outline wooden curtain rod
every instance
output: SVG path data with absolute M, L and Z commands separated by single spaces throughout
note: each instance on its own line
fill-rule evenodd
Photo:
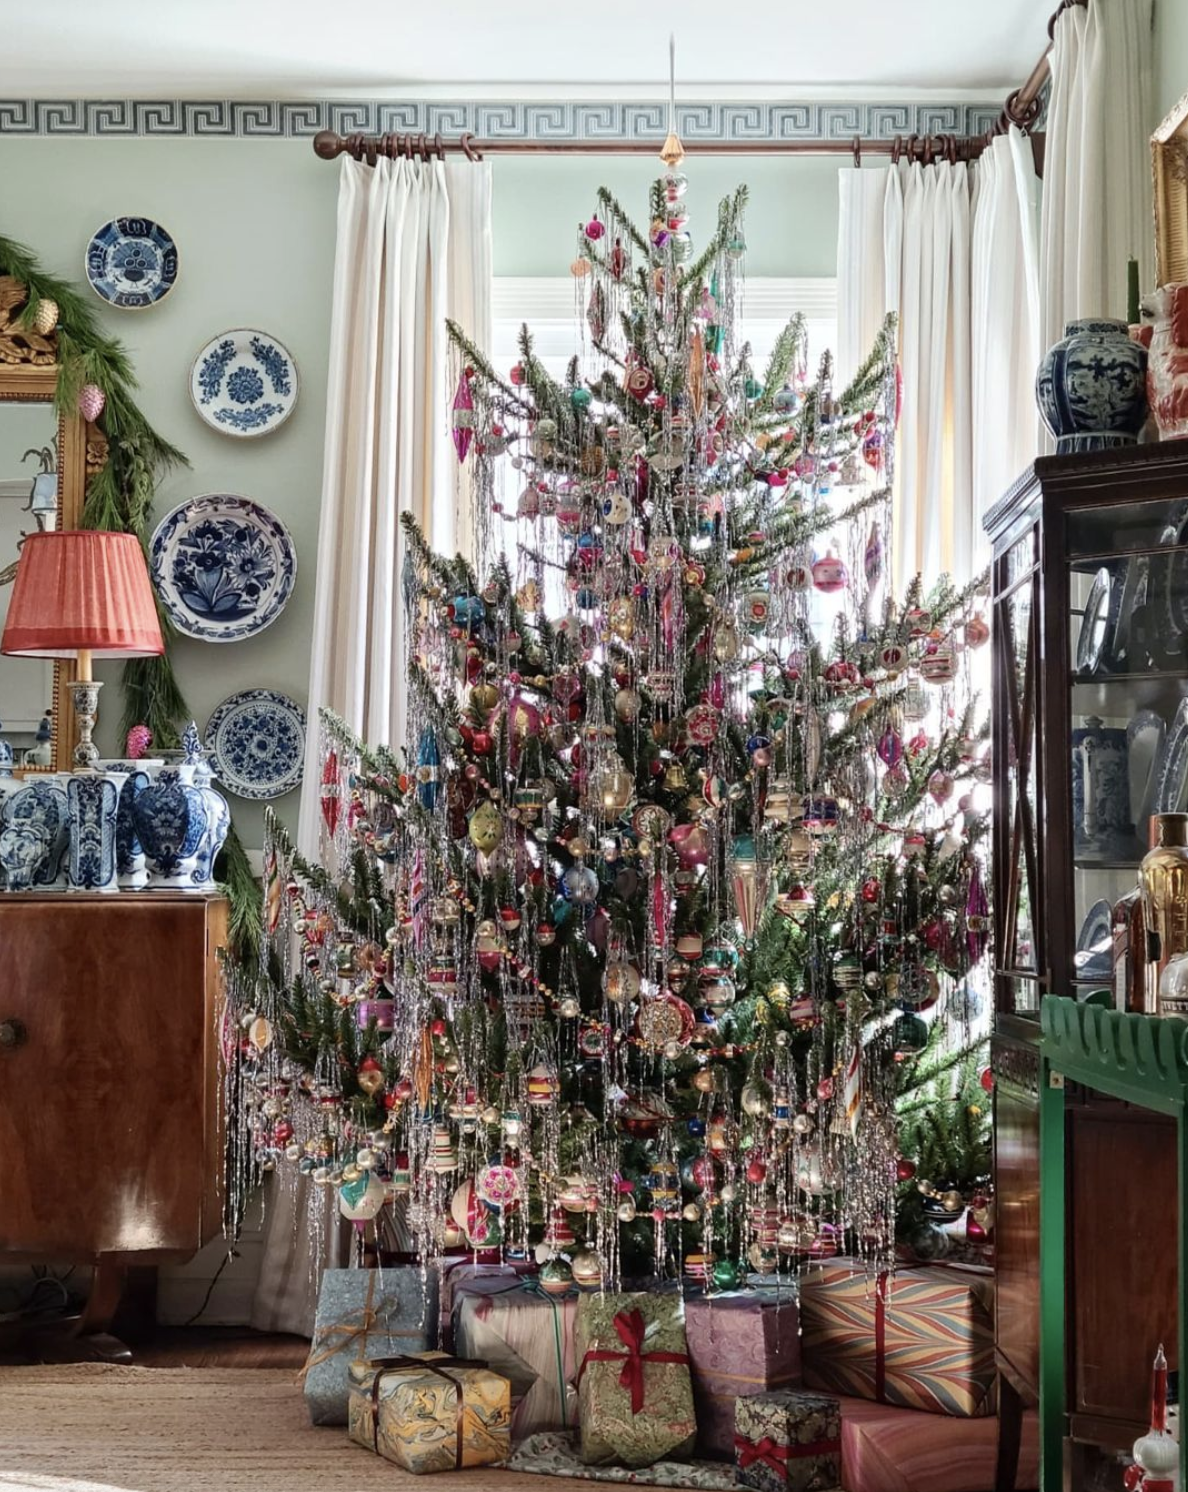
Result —
M 864 155 L 888 155 L 896 162 L 902 159 L 929 164 L 936 160 L 969 161 L 976 159 L 994 138 L 1007 132 L 1011 124 L 1028 134 L 1040 114 L 1042 89 L 1049 76 L 1056 21 L 1067 8 L 1087 5 L 1088 0 L 1062 0 L 1048 21 L 1049 44 L 1022 85 L 1008 96 L 998 120 L 981 136 L 963 138 L 952 134 L 897 136 L 892 140 L 853 139 L 818 140 L 695 141 L 691 147 L 697 155 L 741 156 L 850 154 L 858 167 Z M 312 148 L 321 159 L 331 160 L 344 153 L 373 165 L 378 158 L 444 160 L 446 153 L 463 153 L 468 160 L 479 161 L 487 155 L 620 155 L 655 154 L 655 141 L 481 140 L 466 132 L 455 140 L 444 140 L 440 134 L 341 135 L 326 129 L 315 134 Z

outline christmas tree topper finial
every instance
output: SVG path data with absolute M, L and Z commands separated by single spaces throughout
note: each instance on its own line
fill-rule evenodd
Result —
M 675 36 L 670 34 L 669 44 L 670 62 L 670 87 L 668 117 L 668 133 L 660 154 L 661 159 L 671 171 L 676 169 L 684 158 L 685 150 L 676 129 L 675 100 Z

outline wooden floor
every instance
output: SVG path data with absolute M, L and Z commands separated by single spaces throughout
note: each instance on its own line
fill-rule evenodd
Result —
M 310 1351 L 307 1339 L 297 1336 L 256 1332 L 244 1327 L 158 1327 L 146 1334 L 128 1335 L 123 1338 L 131 1349 L 136 1366 L 160 1368 L 260 1368 L 298 1371 L 303 1365 Z M 36 1348 L 27 1337 L 20 1341 L 0 1341 L 0 1367 L 25 1365 L 40 1360 Z M 66 1333 L 46 1339 L 56 1347 L 65 1339 Z

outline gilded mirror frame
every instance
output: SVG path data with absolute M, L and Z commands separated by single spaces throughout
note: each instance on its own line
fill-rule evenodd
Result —
M 0 276 L 0 406 L 9 402 L 54 403 L 58 379 L 57 340 L 53 332 L 44 335 L 19 325 L 20 312 L 27 298 L 24 286 L 10 277 Z M 58 412 L 58 526 L 63 529 L 77 528 L 81 523 L 88 477 L 106 463 L 107 443 L 102 431 L 86 422 L 79 413 Z M 50 766 L 18 768 L 18 775 L 71 770 L 71 744 L 76 730 L 69 684 L 75 679 L 75 666 L 71 660 L 58 660 L 54 666 L 53 701 L 53 758 Z
M 1155 234 L 1156 286 L 1188 282 L 1188 94 L 1185 94 L 1169 112 L 1151 137 Z

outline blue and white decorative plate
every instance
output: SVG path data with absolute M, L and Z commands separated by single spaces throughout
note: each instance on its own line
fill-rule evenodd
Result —
M 208 494 L 190 500 L 171 511 L 158 526 L 151 540 L 149 557 L 152 576 L 162 606 L 179 631 L 190 637 L 215 642 L 239 641 L 262 631 L 280 615 L 292 591 L 296 574 L 296 550 L 286 526 L 264 507 L 243 497 L 226 494 Z
M 260 800 L 274 799 L 296 788 L 302 779 L 306 739 L 306 716 L 302 708 L 284 694 L 266 689 L 243 690 L 223 701 L 210 716 L 205 733 L 206 748 L 217 777 L 228 791 L 245 799 Z
M 85 271 L 92 288 L 108 304 L 121 309 L 145 309 L 158 303 L 174 288 L 178 275 L 178 250 L 169 233 L 159 224 L 147 218 L 123 217 L 108 222 L 93 235 L 86 250 Z
M 217 335 L 200 351 L 191 369 L 190 391 L 194 406 L 205 421 L 225 434 L 240 437 L 255 437 L 272 432 L 288 418 L 296 402 L 298 390 L 297 368 L 291 355 L 279 341 L 265 333 L 251 329 L 233 329 Z

